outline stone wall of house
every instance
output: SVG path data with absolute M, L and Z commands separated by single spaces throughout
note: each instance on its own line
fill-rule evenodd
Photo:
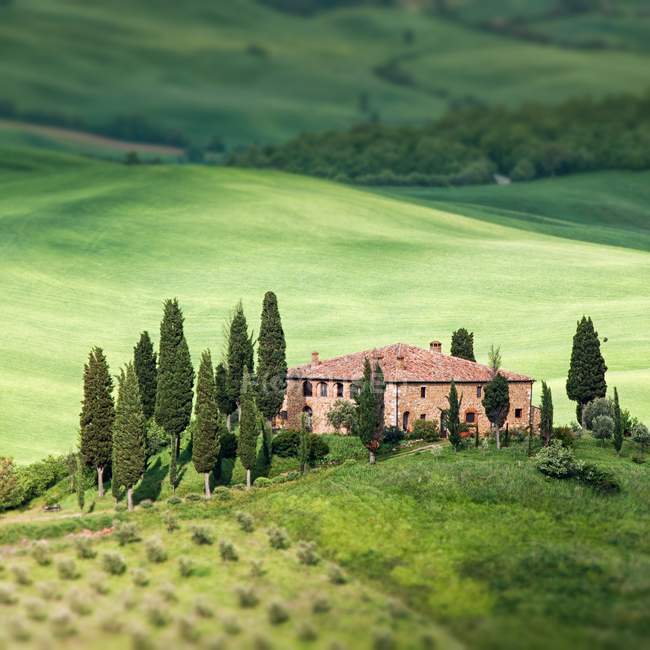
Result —
M 386 388 L 385 399 L 385 426 L 405 427 L 404 414 L 408 413 L 408 429 L 412 430 L 414 420 L 422 418 L 440 422 L 441 411 L 448 409 L 449 384 L 397 384 L 389 383 Z M 343 386 L 343 397 L 337 396 L 336 381 L 319 382 L 312 380 L 312 396 L 303 396 L 303 381 L 289 379 L 283 409 L 287 416 L 280 425 L 289 428 L 300 428 L 301 416 L 307 407 L 311 412 L 312 430 L 317 433 L 331 432 L 332 428 L 327 419 L 327 414 L 337 399 L 351 400 L 350 390 L 351 382 L 347 381 L 340 382 Z M 461 420 L 466 421 L 471 420 L 473 415 L 473 423 L 478 425 L 479 433 L 488 433 L 490 425 L 482 406 L 484 384 L 464 383 L 457 385 L 459 394 L 462 398 L 461 409 Z M 509 428 L 525 428 L 529 426 L 531 414 L 532 383 L 522 382 L 510 382 L 510 409 L 507 420 Z M 320 383 L 327 385 L 327 396 L 321 396 Z M 533 420 L 537 419 L 533 411 Z

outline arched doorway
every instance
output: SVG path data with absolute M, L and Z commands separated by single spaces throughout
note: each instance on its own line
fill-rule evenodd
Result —
M 305 406 L 303 409 L 303 413 L 305 417 L 305 425 L 307 430 L 310 431 L 312 430 L 312 420 L 313 414 L 312 410 L 309 406 Z
M 410 412 L 406 410 L 403 414 L 402 419 L 402 428 L 405 432 L 409 431 L 410 416 Z

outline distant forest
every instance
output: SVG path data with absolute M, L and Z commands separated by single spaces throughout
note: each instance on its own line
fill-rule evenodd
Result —
M 431 186 L 476 184 L 493 182 L 495 173 L 520 181 L 579 172 L 612 169 L 640 170 L 650 168 L 650 91 L 642 96 L 618 95 L 598 101 L 586 98 L 571 100 L 553 107 L 530 104 L 517 109 L 474 107 L 452 111 L 440 119 L 422 126 L 400 127 L 377 123 L 364 123 L 346 131 L 300 135 L 284 145 L 253 147 L 229 155 L 228 164 L 247 167 L 272 168 L 364 185 L 414 185 Z

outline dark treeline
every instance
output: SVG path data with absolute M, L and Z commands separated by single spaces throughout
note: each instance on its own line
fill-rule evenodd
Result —
M 359 184 L 374 185 L 462 185 L 492 182 L 495 174 L 502 174 L 518 181 L 579 172 L 612 169 L 640 170 L 650 168 L 650 91 L 642 96 L 616 95 L 598 101 L 588 98 L 574 99 L 552 107 L 531 103 L 518 109 L 471 107 L 451 112 L 437 121 L 422 126 L 400 127 L 380 123 L 359 125 L 347 131 L 304 134 L 283 145 L 249 148 L 231 155 L 228 161 L 230 165 L 273 168 Z

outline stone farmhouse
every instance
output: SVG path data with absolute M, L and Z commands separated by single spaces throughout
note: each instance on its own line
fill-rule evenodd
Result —
M 460 418 L 483 434 L 489 431 L 490 425 L 482 405 L 484 387 L 492 377 L 490 367 L 442 353 L 440 341 L 433 341 L 428 349 L 400 343 L 321 361 L 317 352 L 312 353 L 311 363 L 288 369 L 286 397 L 278 424 L 288 428 L 300 428 L 302 413 L 306 414 L 314 433 L 330 432 L 332 428 L 327 419 L 328 412 L 337 399 L 352 400 L 363 375 L 364 358 L 368 358 L 373 366 L 377 361 L 383 370 L 385 381 L 385 425 L 398 427 L 410 432 L 416 419 L 436 420 L 440 425 L 441 413 L 448 408 L 448 396 L 452 378 L 462 398 Z M 532 406 L 533 378 L 505 370 L 501 372 L 509 380 L 510 410 L 506 422 L 510 428 L 536 428 L 538 409 Z

